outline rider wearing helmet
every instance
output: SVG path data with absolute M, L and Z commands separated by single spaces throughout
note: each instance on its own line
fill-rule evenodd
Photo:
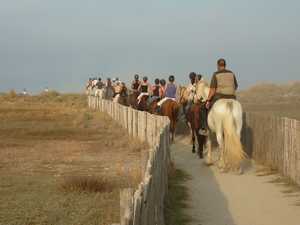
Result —
M 172 74 L 170 77 L 169 75 L 169 81 L 167 85 L 166 86 L 165 92 L 165 96 L 159 103 L 158 101 L 158 106 L 161 106 L 166 100 L 170 99 L 176 101 L 177 93 L 177 87 L 174 82 L 175 82 L 175 78 Z
M 160 81 L 157 77 L 157 79 L 155 79 L 154 84 L 151 88 L 152 95 L 150 101 L 151 99 L 150 103 L 152 103 L 154 101 L 158 100 L 160 97 Z
M 139 87 L 141 83 L 141 81 L 139 79 L 139 75 L 137 74 L 134 75 L 134 80 L 132 82 L 131 87 L 134 92 L 137 92 Z
M 99 77 L 97 84 L 97 88 L 100 89 L 102 89 L 104 85 L 104 83 L 103 83 L 101 78 Z
M 161 79 L 160 82 L 160 88 L 159 93 L 160 99 L 163 99 L 165 96 L 166 87 L 166 83 L 165 79 Z
M 149 96 L 151 91 L 151 86 L 148 81 L 148 77 L 144 76 L 146 77 L 143 77 L 143 79 L 138 89 L 138 90 L 140 93 L 140 94 L 137 99 L 138 100 L 138 104 L 139 104 L 143 96 Z
M 112 87 L 112 83 L 111 78 L 107 78 L 105 86 L 108 87 Z
M 159 98 L 160 94 L 159 96 L 160 84 L 160 80 L 159 79 L 155 79 L 154 83 L 155 83 L 152 87 L 152 96 L 155 97 L 157 98 L 155 99 Z

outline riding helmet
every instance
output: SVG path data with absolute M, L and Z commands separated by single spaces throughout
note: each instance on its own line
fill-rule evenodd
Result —
M 143 81 L 147 81 L 148 79 L 148 77 L 146 75 L 144 78 L 143 76 Z
M 139 75 L 137 74 L 135 74 L 134 77 L 135 80 L 139 80 Z
M 174 82 L 175 78 L 172 74 L 170 77 L 169 75 L 169 80 L 170 82 Z
M 160 84 L 164 86 L 166 83 L 165 79 L 161 79 L 160 82 Z
M 159 85 L 160 81 L 157 77 L 154 82 L 156 85 Z
M 189 75 L 190 80 L 191 79 L 195 79 L 196 77 L 196 73 L 195 72 L 191 72 Z
M 202 79 L 202 75 L 200 74 L 198 74 L 197 77 L 199 81 Z

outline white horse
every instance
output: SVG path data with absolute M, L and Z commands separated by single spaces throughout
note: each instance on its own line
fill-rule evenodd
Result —
M 239 169 L 239 172 L 242 173 L 241 166 L 242 160 L 246 158 L 246 154 L 243 149 L 240 139 L 241 130 L 243 121 L 242 120 L 242 109 L 241 105 L 237 100 L 233 99 L 220 99 L 215 102 L 209 112 L 208 117 L 209 134 L 207 140 L 207 165 L 213 165 L 212 154 L 212 146 L 211 141 L 213 133 L 215 133 L 219 147 L 220 153 L 218 167 L 223 171 L 230 169 Z M 205 101 L 208 98 L 209 88 L 206 82 L 198 82 L 196 89 L 196 93 L 199 99 L 202 97 Z

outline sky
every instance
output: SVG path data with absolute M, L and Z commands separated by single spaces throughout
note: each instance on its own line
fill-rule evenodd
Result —
M 208 81 L 216 68 L 216 60 L 221 57 L 227 60 L 228 68 L 234 71 L 241 88 L 246 88 L 259 82 L 286 82 L 292 80 L 300 80 L 300 0 L 198 0 L 106 0 L 0 0 L 0 92 L 12 89 L 19 91 L 26 87 L 29 91 L 38 92 L 46 87 L 65 92 L 81 92 L 88 77 L 117 77 L 127 82 L 132 79 L 135 73 L 148 76 L 150 80 L 174 74 L 178 83 L 183 84 L 188 83 L 188 74 L 192 71 L 203 74 Z

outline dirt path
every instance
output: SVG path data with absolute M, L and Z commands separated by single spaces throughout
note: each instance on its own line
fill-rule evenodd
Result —
M 221 174 L 216 167 L 206 167 L 201 160 L 191 153 L 191 147 L 181 142 L 177 141 L 171 148 L 171 154 L 177 168 L 182 169 L 192 177 L 186 184 L 189 190 L 190 198 L 189 202 L 190 208 L 186 211 L 195 220 L 190 224 L 195 225 L 300 225 L 300 207 L 295 205 L 300 200 L 299 194 L 292 193 L 282 193 L 283 187 L 270 182 L 275 176 L 255 176 L 255 168 L 251 168 L 241 176 L 230 174 Z

